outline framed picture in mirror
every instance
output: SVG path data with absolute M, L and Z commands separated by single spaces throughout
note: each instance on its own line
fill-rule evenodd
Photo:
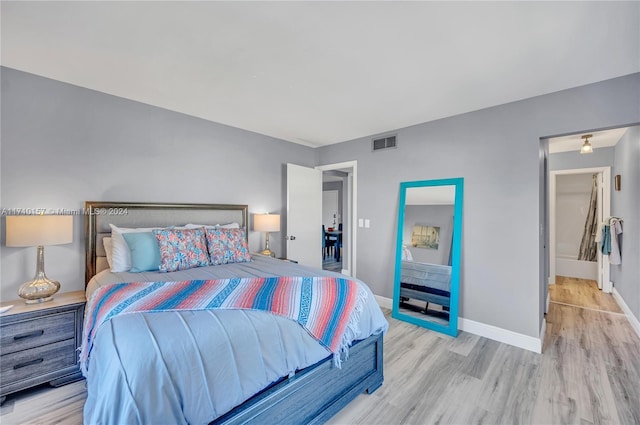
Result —
M 436 226 L 430 226 L 419 224 L 414 224 L 413 231 L 411 241 L 411 246 L 416 248 L 431 249 L 438 249 L 439 241 L 440 227 Z

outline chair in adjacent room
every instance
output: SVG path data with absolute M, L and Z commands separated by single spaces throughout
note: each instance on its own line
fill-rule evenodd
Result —
M 327 255 L 332 255 L 333 253 L 332 249 L 335 249 L 335 246 L 337 242 L 337 239 L 330 237 L 326 232 L 325 227 L 326 226 L 322 225 L 322 245 L 323 259 L 324 261 Z

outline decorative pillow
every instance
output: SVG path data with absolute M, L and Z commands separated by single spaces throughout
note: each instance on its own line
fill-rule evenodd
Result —
M 189 224 L 185 225 L 185 228 L 189 229 L 200 228 L 204 227 L 205 228 L 222 227 L 220 228 L 236 229 L 240 228 L 240 227 L 239 223 L 235 222 L 231 223 L 230 223 L 222 225 L 218 224 L 214 225 L 207 225 Z
M 102 242 L 103 240 L 103 244 L 105 251 L 107 262 L 110 269 L 112 266 L 112 238 L 110 237 L 103 237 Z
M 201 228 L 197 229 L 157 229 L 152 231 L 158 243 L 161 261 L 158 271 L 167 272 L 182 270 L 209 265 L 209 260 L 204 229 Z
M 131 268 L 131 254 L 128 246 L 123 237 L 123 233 L 130 233 L 149 232 L 156 228 L 120 228 L 110 223 L 110 226 L 112 231 L 111 235 L 112 243 L 112 251 L 111 272 L 128 272 Z
M 206 228 L 206 238 L 209 255 L 212 265 L 217 265 L 230 263 L 245 262 L 251 261 L 251 257 L 248 248 L 244 229 L 231 229 L 220 227 Z
M 131 267 L 130 272 L 137 273 L 145 271 L 158 271 L 161 263 L 160 251 L 158 246 L 158 242 L 155 236 L 152 232 L 142 232 L 138 233 L 124 233 L 122 234 L 129 248 L 131 256 Z

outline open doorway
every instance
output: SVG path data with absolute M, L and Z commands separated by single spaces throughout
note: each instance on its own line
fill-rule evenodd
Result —
M 348 173 L 336 170 L 323 171 L 322 223 L 323 242 L 322 261 L 323 269 L 342 273 L 342 261 L 344 256 L 343 251 L 343 235 L 342 237 L 343 225 L 344 209 L 346 205 L 346 193 Z
M 349 276 L 356 277 L 356 227 L 357 171 L 357 161 L 349 161 L 347 162 L 317 166 L 316 169 L 321 170 L 323 175 L 323 237 L 326 237 L 322 250 L 323 260 L 323 269 L 336 271 Z
M 611 293 L 608 256 L 603 256 L 598 246 L 600 226 L 610 214 L 610 167 L 596 167 L 550 171 L 549 186 L 549 230 L 550 234 L 549 269 L 549 284 L 555 284 L 557 276 L 596 281 L 598 289 Z
M 615 166 L 615 147 L 628 128 L 581 133 L 548 139 L 548 195 L 547 199 L 548 235 L 549 242 L 545 260 L 549 264 L 547 279 L 548 287 L 547 312 L 550 304 L 570 306 L 621 314 L 620 308 L 611 294 L 612 290 L 609 257 L 602 254 L 601 237 L 603 224 L 607 223 L 612 214 L 611 201 L 611 171 Z M 581 153 L 581 148 L 588 140 L 592 147 L 591 153 Z M 592 135 L 585 140 L 585 135 Z

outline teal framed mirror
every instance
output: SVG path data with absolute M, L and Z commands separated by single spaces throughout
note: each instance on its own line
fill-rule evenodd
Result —
M 395 261 L 395 273 L 392 317 L 404 321 L 452 336 L 457 336 L 461 257 L 463 198 L 463 178 L 446 179 L 405 182 L 400 184 L 397 238 Z

